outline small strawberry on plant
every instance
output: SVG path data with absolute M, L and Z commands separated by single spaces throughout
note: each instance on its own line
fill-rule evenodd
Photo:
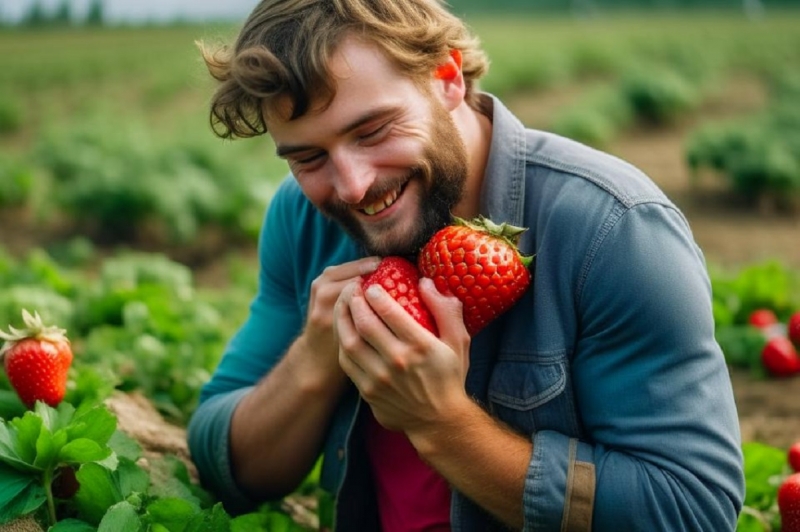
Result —
M 42 401 L 55 408 L 63 399 L 66 391 L 67 373 L 73 359 L 70 343 L 65 335 L 66 331 L 56 326 L 45 326 L 38 313 L 31 314 L 25 309 L 22 313 L 25 327 L 21 329 L 9 327 L 10 332 L 0 331 L 0 338 L 6 340 L 0 352 L 8 379 L 22 401 L 28 408 L 32 408 L 37 401 Z
M 759 308 L 750 313 L 748 320 L 749 324 L 760 329 L 765 329 L 771 327 L 779 322 L 777 316 L 773 310 L 765 308 Z
M 800 474 L 800 440 L 791 445 L 787 454 L 789 464 L 793 471 Z
M 785 377 L 793 375 L 800 372 L 800 358 L 795 348 L 788 338 L 781 336 L 776 336 L 769 339 L 762 351 L 761 356 L 762 363 L 771 374 L 778 377 Z
M 787 332 L 789 339 L 793 342 L 796 347 L 800 348 L 800 311 L 799 311 L 792 314 L 789 318 L 787 328 Z
M 494 319 L 510 308 L 523 294 L 531 282 L 531 275 L 528 269 L 534 257 L 522 256 L 517 248 L 519 237 L 526 230 L 503 223 L 499 225 L 483 217 L 470 221 L 455 218 L 454 223 L 440 230 L 424 245 L 418 258 L 418 266 L 421 274 L 432 279 L 440 292 L 453 294 L 462 302 L 464 322 L 469 334 L 473 336 Z
M 428 309 L 419 297 L 419 272 L 413 263 L 401 257 L 395 256 L 390 256 L 382 259 L 376 270 L 362 277 L 362 286 L 364 290 L 374 285 L 379 285 L 394 299 L 399 302 L 408 313 L 419 323 L 427 329 L 438 336 L 438 331 L 434 320 Z
M 800 473 L 794 473 L 786 478 L 782 483 L 778 490 L 777 500 L 781 519 L 781 532 L 800 532 Z

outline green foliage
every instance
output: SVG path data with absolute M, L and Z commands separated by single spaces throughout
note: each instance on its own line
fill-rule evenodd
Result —
M 760 354 L 766 342 L 765 333 L 747 324 L 749 316 L 756 309 L 765 308 L 772 309 L 781 321 L 786 322 L 791 314 L 800 309 L 800 273 L 791 269 L 776 261 L 768 261 L 751 265 L 734 272 L 711 271 L 713 302 L 713 309 L 716 327 L 716 338 L 723 351 L 727 362 L 732 366 L 748 369 L 757 378 L 765 378 L 767 374 L 761 362 Z
M 549 129 L 561 135 L 597 147 L 603 147 L 609 144 L 617 135 L 634 121 L 634 115 L 630 105 L 618 91 L 611 87 L 603 86 L 586 95 L 583 99 L 576 104 L 568 107 L 556 116 Z
M 621 81 L 620 90 L 638 120 L 650 125 L 661 126 L 676 122 L 682 116 L 697 107 L 700 101 L 700 97 L 698 89 L 684 77 L 674 70 L 666 68 L 648 68 L 646 69 L 636 69 L 626 74 Z
M 800 106 L 796 97 L 800 92 L 786 80 L 785 85 L 775 86 L 775 99 L 767 110 L 755 116 L 726 122 L 709 124 L 699 129 L 688 139 L 685 154 L 686 160 L 696 179 L 700 178 L 702 170 L 710 170 L 727 178 L 733 190 L 745 197 L 757 199 L 765 194 L 771 194 L 778 202 L 800 197 Z
M 780 516 L 778 511 L 776 498 L 777 490 L 783 480 L 789 473 L 786 457 L 786 451 L 756 442 L 743 443 L 746 490 L 743 510 L 740 514 L 737 528 L 737 532 L 768 532 L 780 529 Z

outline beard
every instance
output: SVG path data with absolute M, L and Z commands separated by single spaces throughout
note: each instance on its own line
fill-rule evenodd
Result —
M 438 100 L 432 99 L 432 121 L 430 138 L 423 150 L 422 158 L 402 177 L 376 185 L 367 192 L 363 204 L 369 204 L 383 197 L 389 192 L 414 181 L 420 183 L 420 218 L 409 231 L 400 234 L 387 224 L 383 226 L 376 224 L 368 230 L 353 214 L 352 205 L 338 201 L 330 201 L 320 207 L 323 214 L 338 222 L 342 227 L 369 255 L 386 256 L 392 255 L 415 256 L 435 232 L 452 222 L 452 208 L 463 198 L 468 170 L 466 148 L 451 116 Z

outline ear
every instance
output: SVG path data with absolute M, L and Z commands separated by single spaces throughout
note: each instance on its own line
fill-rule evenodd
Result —
M 445 105 L 450 111 L 463 102 L 466 91 L 466 87 L 462 70 L 462 55 L 460 50 L 453 49 L 450 54 L 446 62 L 436 67 L 433 74 L 434 82 L 438 89 Z

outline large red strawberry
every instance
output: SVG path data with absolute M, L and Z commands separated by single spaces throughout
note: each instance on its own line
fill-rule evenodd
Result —
M 504 223 L 499 225 L 483 217 L 469 222 L 458 218 L 450 225 L 440 230 L 424 245 L 418 258 L 418 266 L 422 275 L 431 278 L 440 292 L 453 294 L 462 302 L 464 323 L 470 335 L 474 335 L 494 319 L 510 308 L 523 294 L 531 282 L 529 267 L 533 258 L 521 255 L 516 247 L 519 237 L 526 230 Z
M 790 376 L 800 372 L 800 358 L 795 348 L 788 338 L 784 336 L 777 336 L 770 338 L 762 350 L 761 357 L 762 363 L 771 374 L 780 377 Z
M 438 336 L 438 331 L 434 320 L 430 312 L 420 298 L 418 285 L 420 276 L 416 266 L 408 260 L 397 256 L 390 256 L 382 259 L 376 270 L 370 274 L 363 276 L 362 286 L 364 290 L 373 285 L 380 285 L 394 299 L 399 302 L 410 315 L 427 329 Z
M 55 326 L 45 326 L 38 313 L 31 314 L 23 309 L 24 329 L 9 328 L 10 332 L 0 331 L 0 336 L 5 342 L 0 352 L 8 378 L 22 401 L 31 409 L 36 401 L 40 400 L 54 407 L 62 401 L 66 391 L 67 373 L 73 359 L 70 343 L 65 335 L 66 331 Z
M 800 311 L 799 311 L 792 314 L 789 319 L 787 326 L 787 333 L 789 338 L 794 344 L 798 348 L 800 348 Z
M 794 473 L 786 478 L 781 485 L 778 490 L 777 500 L 781 517 L 781 532 L 800 532 L 800 473 Z

